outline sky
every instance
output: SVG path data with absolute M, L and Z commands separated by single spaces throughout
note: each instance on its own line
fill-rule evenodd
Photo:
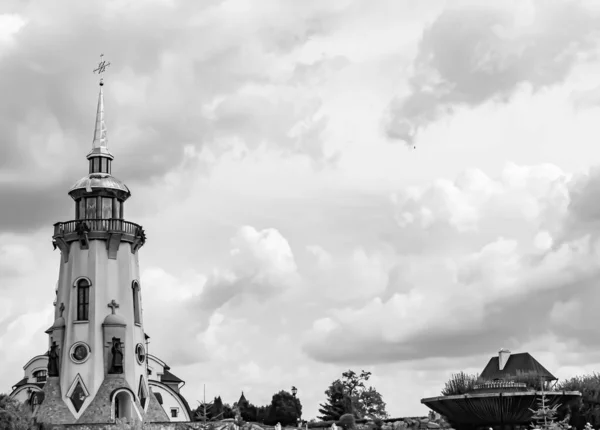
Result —
M 272 394 L 297 386 L 305 420 L 315 417 L 328 385 L 348 369 L 372 371 L 370 383 L 381 392 L 391 417 L 426 415 L 420 398 L 437 396 L 453 372 L 479 373 L 500 348 L 530 353 L 560 379 L 600 370 L 598 309 L 600 269 L 600 83 L 600 5 L 594 1 L 333 0 L 79 1 L 5 0 L 0 3 L 0 388 L 7 392 L 22 376 L 22 365 L 46 349 L 60 256 L 51 243 L 54 222 L 74 219 L 74 205 L 66 192 L 87 170 L 86 154 L 91 150 L 99 79 L 92 73 L 102 52 L 111 64 L 105 75 L 105 115 L 114 174 L 133 190 L 124 217 L 145 227 L 148 241 L 139 254 L 145 331 L 151 338 L 148 351 L 166 361 L 186 384 L 182 392 L 193 408 L 205 393 L 235 403 L 242 392 L 255 405 L 269 404 Z

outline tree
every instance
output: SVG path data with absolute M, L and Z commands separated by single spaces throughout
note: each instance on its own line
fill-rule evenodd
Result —
M 358 374 L 352 370 L 348 370 L 342 374 L 342 379 L 335 380 L 325 392 L 327 399 L 325 403 L 320 405 L 319 411 L 321 414 L 320 419 L 325 420 L 338 420 L 344 413 L 351 413 L 357 418 L 369 417 L 374 418 L 387 418 L 388 415 L 385 409 L 386 405 L 380 393 L 372 386 L 366 387 L 365 382 L 369 380 L 371 373 L 363 370 Z
M 213 405 L 211 411 L 212 419 L 217 420 L 225 419 L 224 418 L 225 408 L 220 396 L 216 397 L 215 397 L 213 401 Z
M 270 406 L 259 406 L 258 408 L 257 406 L 256 422 L 263 423 L 265 423 L 265 421 L 268 421 L 270 410 Z
M 226 419 L 235 418 L 235 414 L 232 406 L 226 403 L 226 404 L 223 405 L 223 419 Z
M 23 404 L 17 400 L 11 398 L 6 394 L 0 394 L 0 430 L 26 430 L 32 427 L 32 417 L 27 405 Z
M 348 407 L 347 402 L 347 398 L 344 393 L 344 387 L 341 381 L 338 379 L 331 384 L 325 392 L 327 399 L 325 403 L 321 404 L 318 410 L 320 414 L 319 418 L 324 421 L 330 421 L 332 420 L 337 421 L 342 415 L 346 413 Z
M 374 418 L 387 418 L 388 414 L 386 410 L 386 404 L 383 400 L 382 395 L 372 386 L 367 389 L 362 390 L 358 396 L 358 402 L 357 409 L 364 418 L 366 416 Z
M 202 402 L 198 401 L 199 405 L 194 412 L 194 417 L 196 421 L 205 421 L 203 422 L 210 421 L 212 418 L 212 412 L 213 404 L 211 403 Z
M 281 389 L 281 391 L 273 395 L 271 403 L 268 409 L 268 416 L 264 423 L 272 425 L 279 422 L 282 426 L 291 425 L 295 425 L 300 417 L 302 412 L 302 406 L 298 398 L 295 397 L 290 393 Z

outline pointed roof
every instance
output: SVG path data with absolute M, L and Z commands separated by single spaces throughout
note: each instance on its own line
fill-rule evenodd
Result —
M 164 372 L 161 378 L 161 382 L 179 383 L 184 381 L 179 378 L 170 372 L 166 366 L 165 365 Z
M 241 394 L 241 395 L 238 401 L 238 404 L 247 403 L 248 403 L 248 402 L 244 395 L 243 390 Z
M 502 380 L 526 376 L 535 376 L 542 379 L 551 381 L 557 379 L 534 358 L 528 353 L 518 353 L 510 355 L 503 369 L 499 370 L 499 356 L 492 357 L 482 372 L 480 378 L 487 380 L 501 379 Z
M 97 110 L 92 149 L 88 156 L 88 158 L 95 156 L 103 156 L 113 158 L 112 154 L 108 151 L 108 145 L 107 128 L 105 122 L 103 88 L 104 84 L 100 81 L 100 88 L 99 92 Z

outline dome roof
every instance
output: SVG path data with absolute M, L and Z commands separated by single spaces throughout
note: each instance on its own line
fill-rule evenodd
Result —
M 78 189 L 82 189 L 107 188 L 114 189 L 122 191 L 128 194 L 130 194 L 128 187 L 121 181 L 114 177 L 108 174 L 104 173 L 92 173 L 85 176 L 79 180 L 71 187 L 70 192 Z
M 108 314 L 104 320 L 103 324 L 110 325 L 121 325 L 125 326 L 126 324 L 124 318 L 119 315 L 115 314 Z
M 59 316 L 55 321 L 52 327 L 53 328 L 60 328 L 65 326 L 65 320 L 63 317 Z

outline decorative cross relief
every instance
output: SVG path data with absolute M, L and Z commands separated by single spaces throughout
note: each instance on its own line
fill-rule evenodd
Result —
M 60 313 L 60 317 L 63 317 L 63 313 L 65 309 L 65 306 L 63 302 L 61 302 L 61 304 L 59 308 Z
M 113 316 L 115 313 L 115 309 L 120 307 L 120 305 L 113 299 L 107 306 L 111 308 Z

